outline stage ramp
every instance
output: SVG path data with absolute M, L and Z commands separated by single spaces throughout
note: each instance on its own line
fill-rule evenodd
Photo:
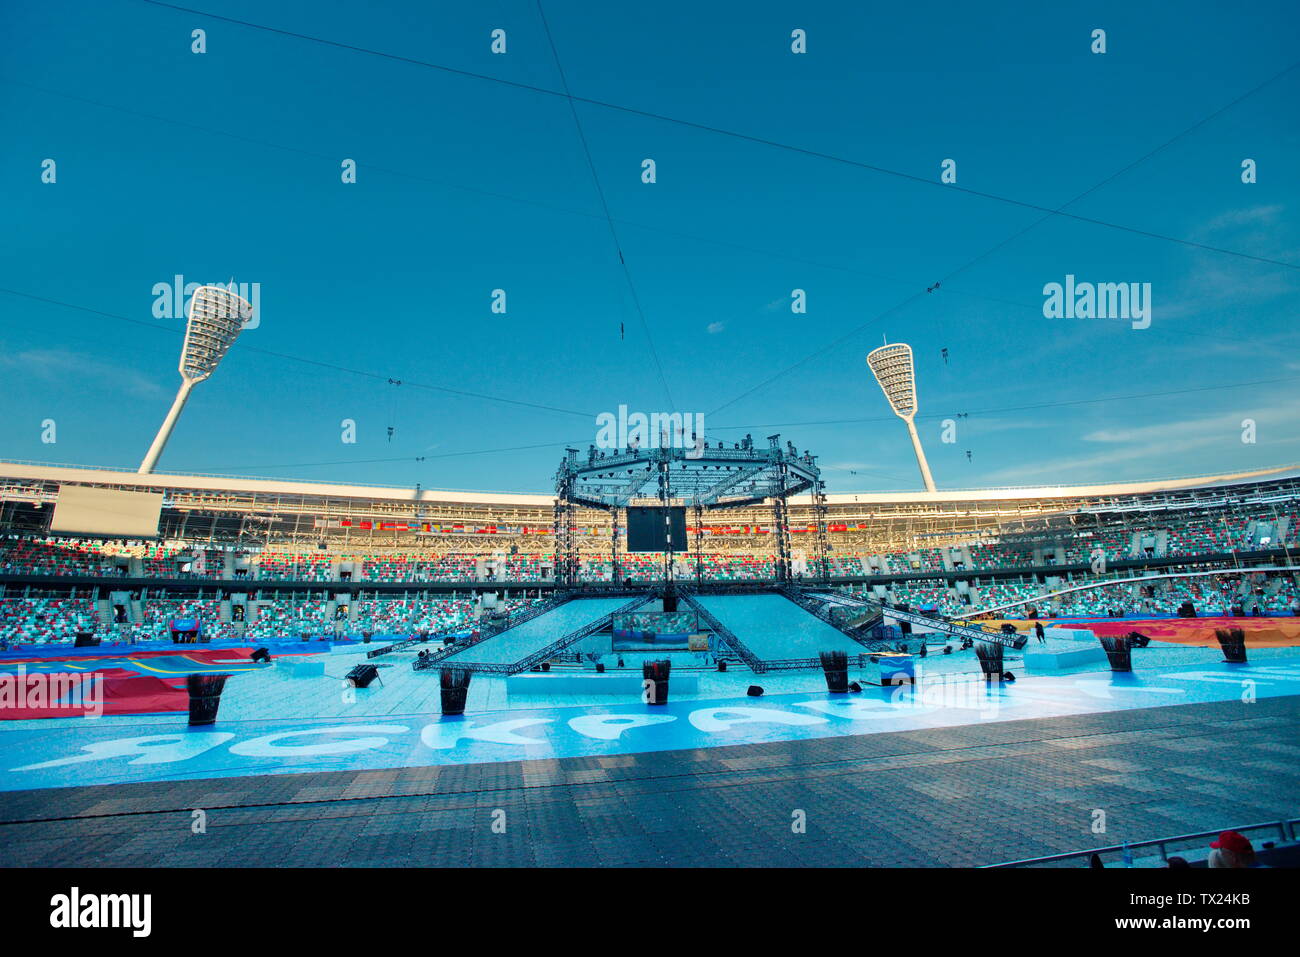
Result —
M 819 653 L 825 651 L 842 651 L 855 659 L 868 653 L 864 645 L 779 593 L 752 594 L 695 595 L 690 599 L 726 629 L 729 634 L 754 660 L 742 655 L 754 671 L 811 669 L 820 667 Z
M 958 623 L 913 612 L 906 612 L 881 604 L 880 613 L 886 618 L 903 621 L 929 629 L 933 632 L 953 637 L 966 638 L 982 642 L 998 644 L 1014 649 L 1022 649 L 1028 640 L 1028 636 L 1015 634 L 1008 635 Z
M 471 671 L 512 675 L 526 670 L 556 654 L 585 637 L 611 625 L 614 615 L 627 613 L 643 606 L 651 599 L 643 594 L 633 598 L 624 595 L 615 597 L 575 598 L 559 603 L 542 614 L 528 619 L 499 633 L 439 658 L 433 668 L 463 668 Z
M 1015 649 L 1023 649 L 1028 636 L 1006 635 L 962 622 L 911 611 L 902 611 L 878 600 L 825 593 L 807 592 L 808 597 L 824 603 L 858 607 L 862 609 L 859 615 L 846 617 L 842 625 L 848 629 L 862 628 L 881 620 L 904 621 L 942 635 L 998 644 Z

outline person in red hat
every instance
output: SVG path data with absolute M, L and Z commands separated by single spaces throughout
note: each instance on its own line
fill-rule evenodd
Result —
M 1251 842 L 1237 831 L 1225 831 L 1210 846 L 1212 850 L 1206 863 L 1212 868 L 1247 868 L 1255 866 L 1255 853 Z

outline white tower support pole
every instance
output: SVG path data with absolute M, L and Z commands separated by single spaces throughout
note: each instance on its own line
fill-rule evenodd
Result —
M 192 391 L 194 383 L 184 378 L 167 415 L 138 470 L 138 474 L 148 474 L 152 472 Z
M 937 490 L 916 428 L 912 419 L 908 417 L 905 421 L 907 426 L 917 460 L 926 489 L 932 492 Z

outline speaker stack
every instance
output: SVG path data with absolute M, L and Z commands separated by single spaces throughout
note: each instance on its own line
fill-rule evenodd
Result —
M 365 688 L 379 676 L 377 667 L 372 664 L 362 664 L 356 666 L 347 673 L 346 678 L 354 687 Z

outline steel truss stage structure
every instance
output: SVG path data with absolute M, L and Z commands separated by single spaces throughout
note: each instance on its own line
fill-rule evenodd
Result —
M 676 592 L 705 630 L 717 639 L 717 654 L 742 664 L 755 674 L 821 669 L 819 650 L 845 650 L 852 665 L 863 668 L 871 655 L 892 649 L 892 639 L 876 636 L 876 626 L 892 621 L 910 623 L 949 638 L 962 638 L 1017 649 L 1024 647 L 1027 636 L 988 631 L 981 627 L 935 615 L 919 613 L 868 598 L 829 593 L 822 585 L 750 582 L 683 585 Z M 446 667 L 502 676 L 521 674 L 557 657 L 584 638 L 613 628 L 615 618 L 637 611 L 662 596 L 659 582 L 645 582 L 634 585 L 588 584 L 556 593 L 547 601 L 483 623 L 478 637 L 470 642 L 457 642 L 413 662 L 414 671 L 435 674 Z M 774 608 L 717 608 L 716 599 L 771 600 L 785 609 L 784 616 Z M 808 626 L 806 614 L 824 625 L 811 645 L 791 637 Z M 375 658 L 425 639 L 413 639 L 370 652 Z
M 815 527 L 813 578 L 824 582 L 830 578 L 826 493 L 815 456 L 806 451 L 801 455 L 791 441 L 782 446 L 779 435 L 768 436 L 766 448 L 756 448 L 750 435 L 729 447 L 722 443 L 699 442 L 693 447 L 674 447 L 666 434 L 650 445 L 604 452 L 590 445 L 584 460 L 577 449 L 569 448 L 555 478 L 554 535 L 557 584 L 577 586 L 579 579 L 578 509 L 591 508 L 611 514 L 611 557 L 613 585 L 621 584 L 618 538 L 624 509 L 637 505 L 679 506 L 692 509 L 695 529 L 696 584 L 700 583 L 704 513 L 723 509 L 770 505 L 775 548 L 774 575 L 778 585 L 790 581 L 792 560 L 788 522 L 791 497 L 807 492 L 811 496 Z M 689 554 L 689 542 L 672 542 L 670 534 L 664 556 L 663 582 L 670 594 L 674 579 L 674 554 Z

